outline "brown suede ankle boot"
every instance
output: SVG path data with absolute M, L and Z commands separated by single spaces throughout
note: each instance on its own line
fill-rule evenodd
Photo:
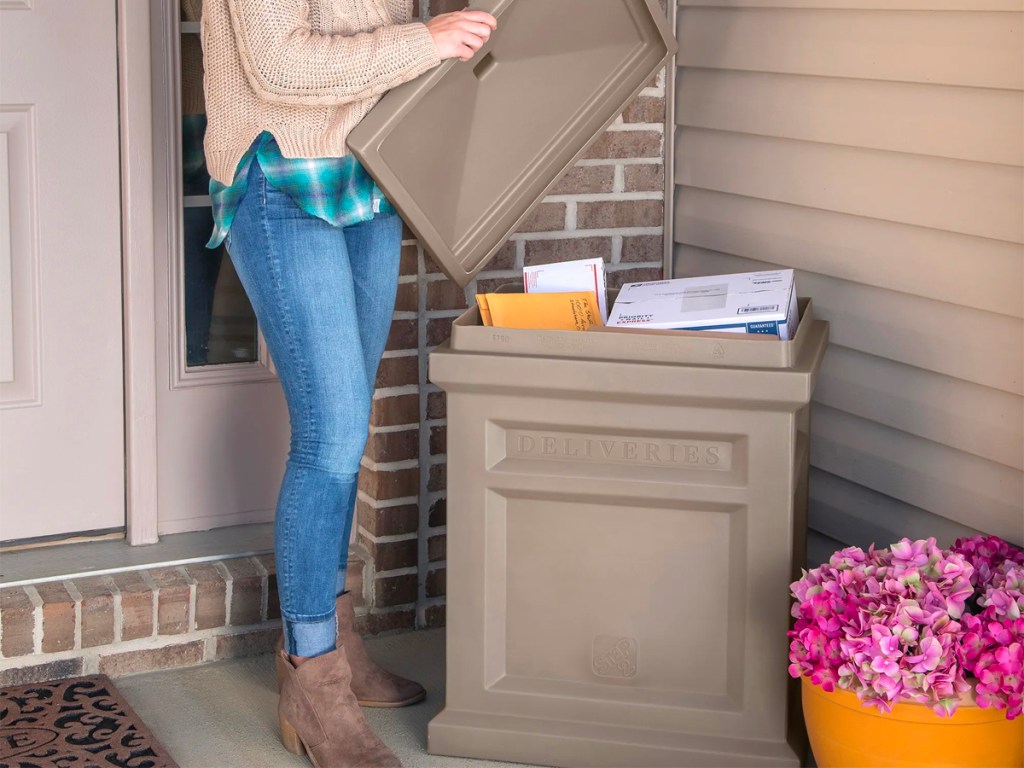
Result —
M 343 646 L 329 653 L 308 659 L 297 668 L 283 651 L 277 654 L 283 666 L 284 676 L 278 708 L 282 742 L 287 750 L 295 754 L 306 754 L 315 768 L 402 768 L 399 759 L 374 733 L 365 719 L 351 690 L 351 670 Z
M 402 707 L 422 701 L 426 695 L 425 689 L 418 683 L 386 671 L 370 658 L 365 648 L 362 638 L 354 629 L 355 614 L 351 593 L 347 591 L 337 598 L 336 607 L 338 626 L 338 645 L 345 645 L 352 672 L 352 690 L 363 707 Z
M 354 607 L 350 592 L 346 591 L 336 601 L 338 628 L 337 646 L 345 648 L 352 673 L 352 691 L 361 706 L 374 707 L 402 707 L 422 701 L 426 695 L 425 689 L 417 682 L 400 677 L 383 669 L 369 657 L 361 637 L 354 629 Z M 277 677 L 279 690 L 283 682 L 285 672 L 281 659 L 283 647 L 283 637 L 278 640 L 276 648 Z

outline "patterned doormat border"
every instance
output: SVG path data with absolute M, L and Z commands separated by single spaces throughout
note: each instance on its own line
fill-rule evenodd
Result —
M 0 768 L 179 768 L 168 753 L 104 674 L 0 689 Z

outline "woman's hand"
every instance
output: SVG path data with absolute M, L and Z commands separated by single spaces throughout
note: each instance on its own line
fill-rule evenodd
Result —
M 486 43 L 491 33 L 497 26 L 496 19 L 489 12 L 464 10 L 440 15 L 432 18 L 426 25 L 432 36 L 442 59 L 457 58 L 466 62 Z

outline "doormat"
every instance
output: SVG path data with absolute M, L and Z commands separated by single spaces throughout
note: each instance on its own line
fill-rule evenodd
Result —
M 167 752 L 104 674 L 50 682 L 0 688 L 0 768 L 179 768 Z

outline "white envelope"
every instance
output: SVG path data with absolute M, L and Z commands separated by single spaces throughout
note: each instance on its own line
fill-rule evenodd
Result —
M 608 314 L 605 266 L 603 258 L 590 259 L 524 267 L 524 293 L 558 293 L 582 291 L 595 291 L 603 324 L 608 322 Z

